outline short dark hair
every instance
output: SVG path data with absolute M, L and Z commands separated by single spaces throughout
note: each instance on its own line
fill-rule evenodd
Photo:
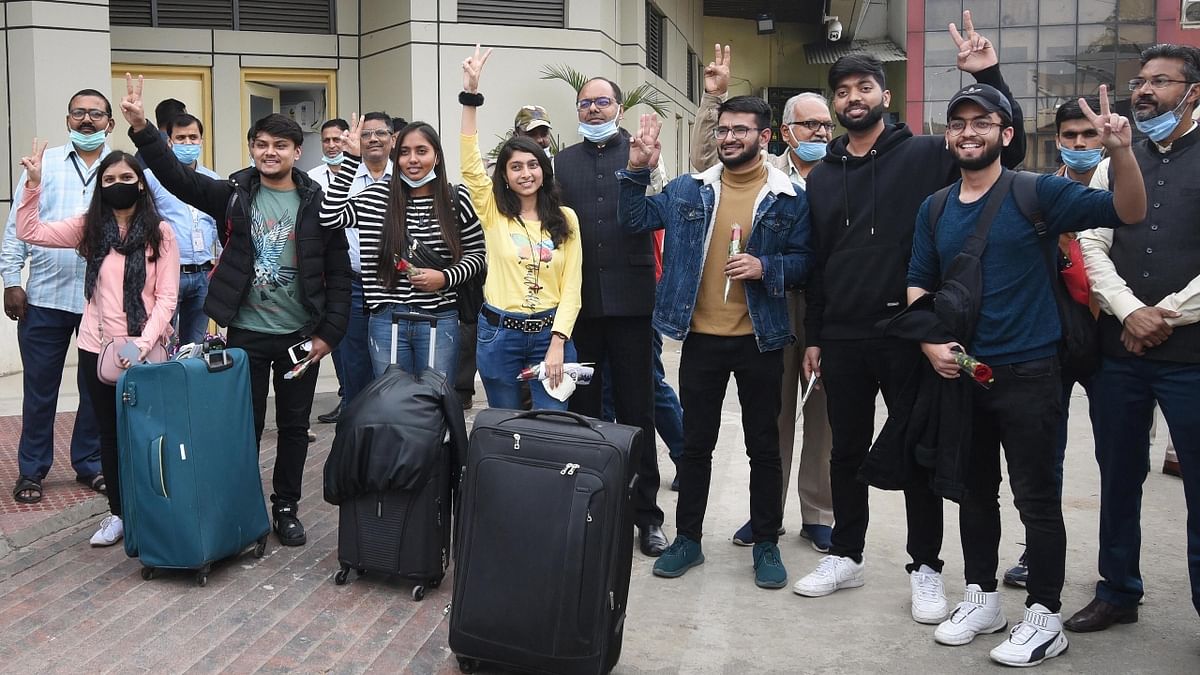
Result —
M 155 123 L 158 128 L 162 129 L 166 129 L 171 122 L 180 115 L 187 112 L 185 104 L 177 99 L 172 98 L 168 98 L 159 102 L 155 108 Z
M 732 97 L 718 106 L 718 118 L 726 112 L 741 113 L 752 113 L 756 115 L 756 123 L 760 131 L 771 128 L 771 109 L 767 102 L 761 98 L 755 96 L 744 95 Z
M 289 139 L 298 147 L 302 146 L 303 138 L 303 132 L 299 124 L 289 117 L 278 113 L 273 113 L 256 121 L 247 133 L 247 141 L 252 144 L 259 133 L 265 133 L 277 137 Z
M 343 118 L 334 118 L 327 121 L 321 126 L 320 131 L 322 132 L 327 129 L 335 127 L 344 132 L 349 131 L 349 125 Z
M 1055 118 L 1056 134 L 1060 129 L 1062 124 L 1068 121 L 1087 118 L 1078 102 L 1078 98 L 1072 98 L 1060 105 L 1057 110 Z M 1084 98 L 1093 111 L 1099 111 L 1099 100 L 1098 96 L 1088 96 Z
M 827 79 L 830 90 L 835 90 L 840 82 L 848 76 L 857 75 L 868 75 L 874 78 L 881 89 L 886 89 L 886 77 L 883 64 L 876 56 L 863 52 L 855 52 L 840 57 L 830 68 Z
M 202 137 L 205 133 L 203 124 L 199 118 L 187 113 L 182 113 L 169 121 L 163 130 L 170 136 L 176 127 L 185 127 L 196 124 Z
M 1166 43 L 1160 43 L 1149 47 L 1142 51 L 1140 57 L 1140 64 L 1144 66 L 1150 60 L 1161 58 L 1175 59 L 1183 62 L 1183 75 L 1190 82 L 1200 82 L 1200 49 L 1191 46 Z
M 623 105 L 624 99 L 621 88 L 613 81 L 604 77 L 598 76 L 589 78 L 584 84 L 584 86 L 593 81 L 602 81 L 607 83 L 611 88 L 617 103 Z M 582 85 L 579 90 L 582 91 Z M 579 97 L 577 92 L 577 101 Z
M 409 124 L 405 118 L 401 117 L 393 117 L 391 121 L 392 121 L 392 126 L 394 133 L 400 132 L 403 128 Z
M 392 117 L 385 112 L 377 111 L 364 113 L 362 121 L 364 122 L 369 121 L 380 121 L 384 122 L 390 134 L 395 131 L 395 127 L 393 126 Z
M 104 94 L 97 90 L 88 88 L 77 91 L 68 101 L 68 113 L 70 110 L 71 104 L 77 97 L 86 96 L 97 97 L 105 101 L 105 109 L 111 118 L 112 113 L 112 109 L 110 101 Z

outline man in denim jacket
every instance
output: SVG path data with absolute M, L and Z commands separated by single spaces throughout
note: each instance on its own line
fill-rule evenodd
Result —
M 670 182 L 660 194 L 647 198 L 645 192 L 660 155 L 658 136 L 661 124 L 655 115 L 643 115 L 638 135 L 630 141 L 629 168 L 617 172 L 620 184 L 619 222 L 631 234 L 665 228 L 664 271 L 657 290 L 653 324 L 663 335 L 684 341 L 680 365 L 680 391 L 684 414 L 684 455 L 679 465 L 678 536 L 653 567 L 656 576 L 677 577 L 704 561 L 700 544 L 711 476 L 711 461 L 720 426 L 722 405 L 730 373 L 737 379 L 745 440 L 751 467 L 750 502 L 755 583 L 762 588 L 782 588 L 788 579 L 776 545 L 782 521 L 782 476 L 776 420 L 781 406 L 782 348 L 792 342 L 785 290 L 801 285 L 809 271 L 809 214 L 805 193 L 782 172 L 762 160 L 761 149 L 770 139 L 770 109 L 762 99 L 741 95 L 721 104 L 716 132 L 721 163 L 701 173 L 682 176 Z

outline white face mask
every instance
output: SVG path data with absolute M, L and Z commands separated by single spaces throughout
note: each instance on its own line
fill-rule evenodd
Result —
M 437 176 L 436 169 L 431 169 L 423 178 L 415 180 L 409 178 L 406 174 L 402 173 L 400 175 L 401 178 L 406 185 L 411 188 L 419 188 L 434 180 Z
M 607 140 L 611 138 L 617 133 L 618 125 L 617 119 L 614 118 L 600 125 L 593 125 L 585 123 L 579 123 L 579 134 L 589 141 L 595 143 L 599 143 Z

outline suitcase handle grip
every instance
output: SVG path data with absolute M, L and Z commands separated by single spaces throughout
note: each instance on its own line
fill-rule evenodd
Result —
M 416 323 L 428 323 L 431 327 L 436 327 L 438 321 L 437 317 L 426 314 L 406 312 L 393 312 L 391 316 L 392 323 L 396 324 L 402 321 L 406 321 Z
M 529 411 L 525 411 L 513 416 L 511 419 L 530 419 L 547 416 L 562 417 L 574 422 L 591 430 L 595 431 L 595 427 L 592 421 L 588 418 L 584 416 L 570 411 L 552 410 L 533 410 Z

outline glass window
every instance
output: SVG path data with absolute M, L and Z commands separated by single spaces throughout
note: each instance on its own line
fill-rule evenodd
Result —
M 1040 0 L 1039 24 L 1044 25 L 1074 24 L 1076 20 L 1076 11 L 1077 1 L 1069 0 Z M 1085 4 L 1092 0 L 1083 0 Z
M 1078 28 L 1079 32 L 1078 59 L 1106 59 L 1115 58 L 1117 33 L 1115 25 L 1080 25 Z
M 1001 72 L 1014 97 L 1024 97 L 1036 95 L 1035 79 L 1036 63 L 1006 63 L 1002 61 L 1000 65 Z
M 1122 24 L 1118 26 L 1119 34 L 1118 59 L 1136 59 L 1140 56 L 1140 52 L 1156 43 L 1155 28 L 1153 24 Z
M 1117 15 L 1117 0 L 1084 0 L 1079 3 L 1079 12 L 1078 23 L 1098 23 L 1114 21 Z
M 1046 96 L 1070 97 L 1074 95 L 1076 84 L 1076 68 L 1073 63 L 1064 61 L 1045 61 L 1037 63 L 1036 83 L 1039 95 Z
M 999 16 L 999 4 L 998 0 L 971 0 L 966 3 L 964 9 L 971 10 L 972 21 L 977 30 L 981 28 L 994 28 L 998 26 Z M 954 19 L 957 26 L 961 28 L 961 12 L 958 19 Z
M 1006 26 L 1019 26 L 1036 25 L 1038 21 L 1038 0 L 1006 0 L 1001 7 L 1001 25 Z
M 946 115 L 946 109 L 948 101 L 939 100 L 937 101 L 927 101 L 924 105 L 924 118 L 922 121 L 924 132 L 930 134 L 944 134 L 947 120 Z
M 1027 134 L 1032 134 L 1037 131 L 1038 103 L 1036 99 L 1027 97 L 1018 97 L 1017 102 L 1021 109 L 1024 120 L 1024 127 Z
M 1120 0 L 1118 4 L 1119 18 L 1123 21 L 1150 21 L 1154 19 L 1155 11 L 1155 4 L 1154 0 Z
M 924 99 L 929 100 L 949 100 L 961 87 L 961 73 L 956 66 L 938 66 L 925 68 L 925 86 Z
M 925 57 L 927 66 L 956 66 L 958 49 L 945 30 L 925 33 Z
M 1032 61 L 1036 59 L 1037 29 L 1033 28 L 1000 28 L 1000 39 L 998 55 L 1001 63 L 1012 62 Z
M 1044 27 L 1039 29 L 1038 60 L 1052 60 L 1072 58 L 1075 53 L 1075 27 L 1071 26 L 1053 27 Z
M 950 21 L 960 25 L 963 7 L 961 0 L 925 0 L 925 29 L 931 31 L 941 29 L 945 29 Z
M 1112 90 L 1115 79 L 1115 63 L 1111 60 L 1081 61 L 1077 63 L 1077 92 L 1081 95 L 1098 93 L 1098 89 L 1101 84 L 1106 84 Z M 1127 95 L 1127 87 L 1125 92 L 1117 91 L 1117 95 Z

